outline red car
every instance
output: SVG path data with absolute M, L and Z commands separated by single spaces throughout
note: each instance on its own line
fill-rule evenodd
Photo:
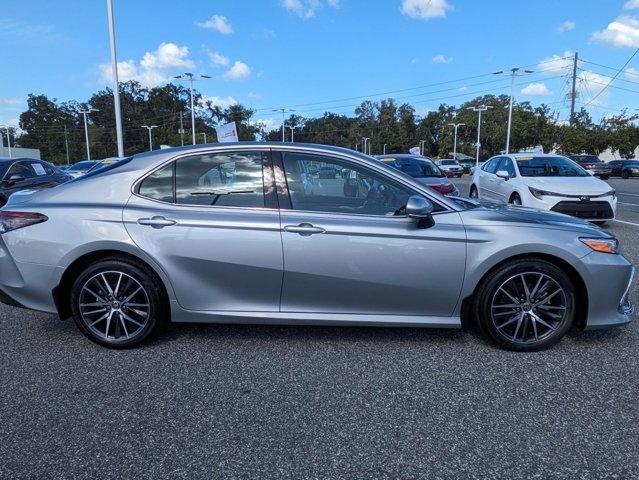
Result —
M 459 196 L 459 191 L 438 166 L 428 158 L 423 156 L 407 154 L 393 154 L 391 155 L 384 155 L 375 157 L 382 162 L 405 173 L 421 183 L 435 190 L 444 195 Z

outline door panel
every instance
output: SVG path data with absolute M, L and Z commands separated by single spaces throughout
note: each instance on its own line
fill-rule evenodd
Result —
M 435 214 L 435 226 L 427 229 L 418 228 L 416 221 L 403 217 L 389 218 L 288 211 L 282 210 L 281 215 L 282 226 L 309 224 L 316 228 L 323 229 L 323 233 L 306 234 L 282 231 L 285 268 L 281 308 L 282 312 L 424 315 L 442 316 L 451 315 L 458 299 L 465 269 L 465 231 L 457 212 Z
M 148 177 L 140 187 L 140 194 L 153 196 L 164 201 L 158 201 L 137 195 L 131 197 L 122 214 L 126 228 L 134 242 L 161 265 L 170 279 L 179 304 L 185 309 L 203 311 L 278 311 L 283 271 L 283 261 L 279 215 L 277 208 L 232 207 L 234 195 L 245 195 L 237 200 L 238 205 L 255 204 L 257 191 L 252 190 L 250 177 L 256 178 L 255 171 L 240 171 L 230 159 L 220 163 L 221 168 L 217 170 L 196 159 L 181 169 L 180 164 L 172 169 L 180 175 L 177 182 L 172 182 L 171 165 L 163 174 L 161 169 L 156 172 L 156 178 Z M 264 165 L 265 178 L 273 179 L 270 163 Z M 193 204 L 203 202 L 209 203 L 224 202 L 224 207 Z M 172 188 L 176 183 L 178 187 L 178 200 L 189 204 L 175 204 L 176 192 Z M 264 184 L 266 195 L 274 195 L 272 187 Z M 189 175 L 197 177 L 197 181 L 188 182 Z

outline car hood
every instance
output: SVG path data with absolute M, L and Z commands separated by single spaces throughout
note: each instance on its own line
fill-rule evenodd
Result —
M 612 237 L 608 233 L 592 223 L 571 216 L 549 211 L 507 204 L 464 198 L 465 201 L 470 201 L 476 207 L 460 212 L 466 225 L 502 225 L 509 224 L 515 226 L 526 226 L 544 228 L 554 228 L 574 231 L 580 234 L 596 237 Z
M 608 192 L 612 189 L 608 183 L 591 176 L 586 177 L 524 177 L 526 184 L 530 187 L 537 189 L 555 193 L 560 193 L 564 195 L 592 195 L 590 196 L 600 195 Z

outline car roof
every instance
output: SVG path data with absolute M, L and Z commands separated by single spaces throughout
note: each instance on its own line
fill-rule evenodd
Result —
M 381 160 L 382 159 L 390 158 L 395 159 L 406 159 L 423 160 L 432 161 L 432 159 L 428 157 L 422 155 L 406 154 L 384 154 L 380 155 L 375 155 L 374 157 Z
M 22 161 L 26 160 L 31 161 L 44 161 L 44 160 L 26 157 L 0 157 L 0 163 L 12 163 L 18 161 Z
M 495 155 L 496 156 L 509 156 L 514 158 L 523 157 L 551 157 L 564 156 L 566 155 L 558 154 L 537 153 L 533 152 L 518 152 L 516 153 L 505 154 Z

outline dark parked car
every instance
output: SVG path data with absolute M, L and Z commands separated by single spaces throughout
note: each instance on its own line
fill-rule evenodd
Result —
M 72 165 L 62 168 L 61 170 L 66 173 L 70 174 L 74 179 L 86 173 L 99 162 L 94 160 L 84 160 L 76 163 Z
M 459 160 L 458 163 L 462 166 L 464 175 L 465 174 L 471 174 L 472 168 L 476 166 L 476 162 L 474 159 L 468 160 L 469 159 L 465 159 L 463 160 Z
M 455 196 L 459 195 L 459 191 L 455 186 L 444 174 L 440 168 L 429 159 L 425 157 L 406 154 L 395 154 L 393 155 L 384 155 L 376 157 L 382 162 L 399 170 L 415 179 L 421 183 L 439 192 L 444 195 L 450 195 Z
M 625 179 L 632 177 L 639 177 L 639 160 L 615 160 L 608 163 L 612 170 L 610 175 L 614 176 L 620 176 Z
M 65 182 L 73 178 L 66 174 L 50 163 L 38 159 L 22 158 L 0 158 L 0 177 L 2 180 L 0 187 L 0 207 L 5 205 L 10 195 L 20 190 L 49 188 Z
M 599 159 L 596 155 L 590 155 L 585 154 L 581 155 L 568 155 L 569 158 L 578 164 L 592 175 L 599 177 L 604 180 L 608 179 L 612 172 L 612 167 L 608 164 Z

